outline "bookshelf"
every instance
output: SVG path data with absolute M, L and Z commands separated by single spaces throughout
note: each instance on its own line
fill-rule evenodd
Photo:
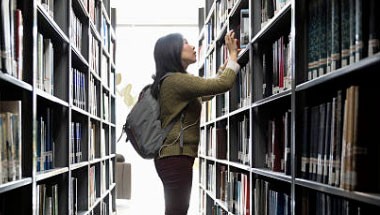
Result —
M 116 214 L 116 186 L 114 178 L 116 130 L 116 106 L 115 83 L 116 10 L 110 6 L 110 0 L 1 0 L 0 49 L 1 53 L 0 74 L 0 186 L 0 214 L 23 214 L 27 215 L 48 214 L 78 214 L 85 215 Z
M 211 101 L 203 103 L 199 152 L 199 214 L 205 215 L 224 214 L 261 214 L 369 214 L 380 209 L 380 146 L 374 142 L 377 138 L 377 123 L 380 118 L 378 111 L 375 73 L 380 67 L 379 38 L 380 21 L 375 11 L 379 6 L 378 1 L 344 0 L 314 0 L 310 1 L 290 0 L 206 0 L 199 12 L 198 69 L 200 76 L 211 77 L 228 56 L 223 40 L 226 33 L 233 28 L 240 43 L 241 49 L 238 60 L 241 70 L 237 77 L 235 85 L 229 92 L 215 96 Z

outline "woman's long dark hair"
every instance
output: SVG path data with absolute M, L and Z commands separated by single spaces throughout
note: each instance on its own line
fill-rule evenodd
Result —
M 178 33 L 173 33 L 162 37 L 158 39 L 155 45 L 154 50 L 154 57 L 156 68 L 156 72 L 153 77 L 154 81 L 152 85 L 152 95 L 156 98 L 158 98 L 159 92 L 159 88 L 160 80 L 166 73 L 175 72 L 179 72 L 184 73 L 186 72 L 182 64 L 181 58 L 181 54 L 183 46 L 183 41 L 184 39 L 182 35 Z

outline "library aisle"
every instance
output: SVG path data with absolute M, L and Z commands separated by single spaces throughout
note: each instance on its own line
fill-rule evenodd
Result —
M 116 199 L 117 215 L 164 215 L 164 197 L 162 184 L 156 172 L 153 160 L 145 160 L 139 157 L 130 145 L 123 143 L 119 145 L 118 151 L 128 158 L 126 161 L 131 163 L 131 181 L 132 185 L 131 192 L 131 200 Z M 197 159 L 193 167 L 193 184 L 192 193 L 188 215 L 198 215 L 198 205 L 199 189 L 198 176 L 199 172 Z
M 126 101 L 132 97 L 136 98 L 141 89 L 150 82 L 155 66 L 153 56 L 153 50 L 155 42 L 159 37 L 169 33 L 178 32 L 182 33 L 191 44 L 197 45 L 199 32 L 198 25 L 198 12 L 199 4 L 203 4 L 203 1 L 171 0 L 164 0 L 156 1 L 152 0 L 144 1 L 136 1 L 112 0 L 113 6 L 118 9 L 117 18 L 117 46 L 116 50 L 117 62 L 117 71 L 120 75 L 121 81 L 116 87 L 119 92 L 128 91 L 128 96 L 119 94 L 116 103 L 117 108 L 116 127 L 116 137 L 121 133 L 121 128 L 131 107 Z M 116 146 L 116 152 L 124 155 L 126 162 L 131 163 L 131 200 L 116 199 L 117 215 L 164 215 L 164 197 L 162 184 L 155 170 L 153 160 L 145 160 L 140 157 L 129 144 L 124 141 L 120 141 Z M 197 215 L 199 206 L 198 202 L 199 194 L 199 171 L 197 163 L 194 163 L 193 188 L 188 215 Z M 197 74 L 198 70 L 197 63 L 188 68 L 190 73 Z M 145 8 L 143 14 L 139 8 Z M 145 6 L 150 4 L 150 8 Z

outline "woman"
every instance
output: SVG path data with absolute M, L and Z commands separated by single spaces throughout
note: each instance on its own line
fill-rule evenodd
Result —
M 235 81 L 236 75 L 240 68 L 237 62 L 238 50 L 237 41 L 234 37 L 235 35 L 233 31 L 226 33 L 225 42 L 229 52 L 229 60 L 221 67 L 222 69 L 215 78 L 204 78 L 192 75 L 186 72 L 187 67 L 191 64 L 196 62 L 196 56 L 195 47 L 191 45 L 183 38 L 181 34 L 170 34 L 163 37 L 159 38 L 154 47 L 154 56 L 156 67 L 156 72 L 152 88 L 152 92 L 153 96 L 160 99 L 161 113 L 161 119 L 164 128 L 177 117 L 183 115 L 174 125 L 163 144 L 158 157 L 154 160 L 157 173 L 162 181 L 164 190 L 165 200 L 165 215 L 186 215 L 189 207 L 190 196 L 192 184 L 192 168 L 194 160 L 197 155 L 200 136 L 200 124 L 201 102 L 210 97 L 227 91 L 232 88 Z M 161 77 L 168 73 L 174 73 L 161 81 Z

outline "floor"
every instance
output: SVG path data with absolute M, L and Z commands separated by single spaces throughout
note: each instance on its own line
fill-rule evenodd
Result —
M 154 167 L 154 164 L 152 160 L 145 160 L 132 153 L 131 150 L 127 150 L 130 154 L 124 156 L 131 159 L 126 161 L 131 163 L 132 178 L 131 179 L 132 183 L 131 198 L 132 199 L 128 200 L 116 199 L 117 215 L 164 215 L 164 198 L 162 185 Z M 198 183 L 199 181 L 198 176 L 199 172 L 197 158 L 193 168 L 194 171 L 193 176 L 193 188 L 188 215 L 198 215 L 198 204 L 199 190 Z

